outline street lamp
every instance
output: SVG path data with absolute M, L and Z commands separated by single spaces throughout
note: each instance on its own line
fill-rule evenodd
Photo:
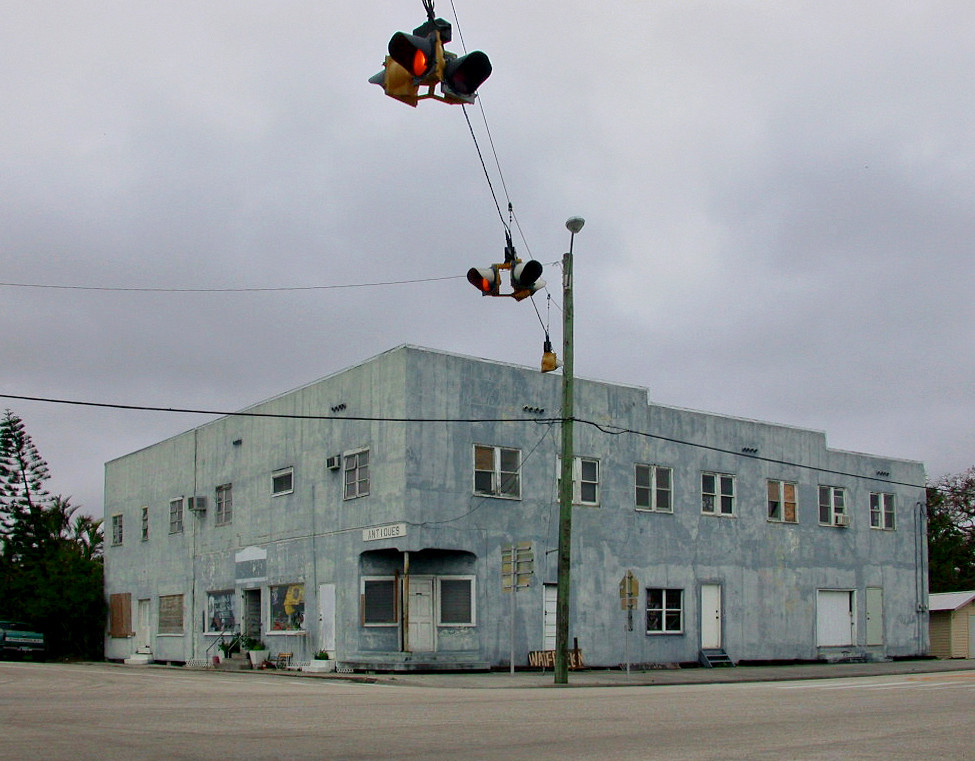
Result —
M 570 601 L 570 562 L 573 483 L 573 426 L 574 408 L 573 385 L 573 325 L 572 264 L 574 238 L 586 222 L 582 217 L 571 217 L 566 223 L 566 228 L 571 232 L 569 252 L 563 256 L 563 329 L 561 455 L 561 468 L 559 490 L 559 521 L 558 544 L 556 625 L 555 684 L 567 684 L 569 663 L 568 632 Z

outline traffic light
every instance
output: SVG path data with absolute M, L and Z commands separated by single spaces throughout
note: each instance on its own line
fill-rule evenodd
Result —
M 437 31 L 426 37 L 396 31 L 390 40 L 388 46 L 389 56 L 421 84 L 434 85 L 443 78 L 444 60 L 443 48 Z
M 441 88 L 447 102 L 458 102 L 472 104 L 476 96 L 476 89 L 491 75 L 492 67 L 487 55 L 480 51 L 475 51 L 460 57 L 447 53 Z
M 534 259 L 527 262 L 515 261 L 511 267 L 511 278 L 512 296 L 519 301 L 529 296 L 546 285 L 545 281 L 540 279 L 543 269 L 543 265 Z
M 498 296 L 500 287 L 499 268 L 497 265 L 493 265 L 489 268 L 472 268 L 468 271 L 467 276 L 468 281 L 484 295 Z
M 444 45 L 452 40 L 451 23 L 439 18 L 434 19 L 431 12 L 429 21 L 414 30 L 412 34 L 397 31 L 390 39 L 383 70 L 370 78 L 369 82 L 383 87 L 386 94 L 415 107 L 420 99 L 431 98 L 454 104 L 472 104 L 476 96 L 476 90 L 490 75 L 492 69 L 488 56 L 479 50 L 460 57 L 444 50 Z M 434 87 L 439 82 L 442 95 L 434 95 Z M 418 89 L 423 85 L 429 88 L 422 96 Z

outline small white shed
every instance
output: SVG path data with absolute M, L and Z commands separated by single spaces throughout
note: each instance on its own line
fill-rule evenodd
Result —
M 930 654 L 939 658 L 975 658 L 975 591 L 963 591 L 965 592 L 935 593 L 929 595 L 930 627 Z

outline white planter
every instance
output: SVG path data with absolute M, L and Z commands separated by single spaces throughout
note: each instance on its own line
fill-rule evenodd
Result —
M 307 665 L 303 667 L 303 671 L 314 673 L 325 673 L 334 672 L 337 664 L 333 658 L 328 660 L 311 660 Z
M 268 652 L 267 650 L 251 650 L 247 653 L 253 668 L 259 668 L 267 658 Z

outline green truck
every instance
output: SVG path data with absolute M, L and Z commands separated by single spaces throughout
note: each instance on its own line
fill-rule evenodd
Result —
M 18 657 L 29 656 L 33 658 L 43 658 L 45 651 L 44 635 L 25 623 L 13 621 L 0 621 L 0 657 Z

